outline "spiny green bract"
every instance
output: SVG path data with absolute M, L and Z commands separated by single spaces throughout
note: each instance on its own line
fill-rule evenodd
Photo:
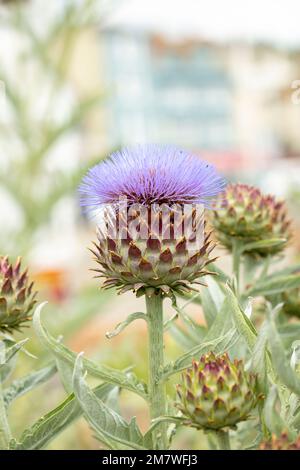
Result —
M 0 258 L 0 331 L 5 332 L 11 332 L 14 330 L 19 330 L 27 321 L 31 320 L 30 314 L 36 302 L 35 297 L 37 292 L 33 292 L 33 282 L 29 282 L 27 271 L 21 272 L 21 262 L 20 258 L 16 261 L 15 265 L 11 264 L 7 257 L 0 257 Z
M 182 383 L 177 386 L 177 393 L 179 400 L 177 406 L 187 420 L 185 424 L 201 429 L 216 430 L 228 427 L 233 427 L 239 422 L 247 419 L 252 409 L 256 406 L 258 398 L 256 391 L 256 376 L 250 373 L 246 373 L 244 369 L 243 361 L 239 360 L 231 361 L 226 353 L 220 356 L 217 356 L 212 352 L 202 356 L 199 362 L 193 360 L 192 367 L 182 374 Z
M 215 209 L 211 218 L 212 224 L 215 230 L 216 236 L 220 243 L 232 251 L 234 240 L 239 240 L 244 243 L 248 243 L 272 239 L 286 239 L 287 242 L 291 237 L 290 223 L 284 202 L 276 200 L 275 196 L 269 195 L 263 195 L 259 189 L 254 187 L 243 184 L 230 184 L 215 204 Z M 287 243 L 283 243 L 272 246 L 252 249 L 246 252 L 253 256 L 258 256 L 263 257 L 281 252 Z
M 152 231 L 144 238 L 132 239 L 128 231 L 123 238 L 112 239 L 99 232 L 99 240 L 92 252 L 95 256 L 95 259 L 100 266 L 96 271 L 99 277 L 107 278 L 103 284 L 104 288 L 116 287 L 120 293 L 130 290 L 136 292 L 138 296 L 145 294 L 146 290 L 150 288 L 161 291 L 165 295 L 170 296 L 176 293 L 183 293 L 191 291 L 191 284 L 203 284 L 198 279 L 207 274 L 214 274 L 207 271 L 206 266 L 213 261 L 209 256 L 214 247 L 210 239 L 210 234 L 204 233 L 203 240 L 196 250 L 189 250 L 188 244 L 190 240 L 184 234 L 178 239 L 175 234 L 175 216 L 171 211 L 169 224 L 162 231 L 161 212 L 156 212 L 155 217 L 159 219 L 159 224 L 151 223 Z M 199 220 L 195 210 L 186 216 L 179 211 L 177 221 L 178 225 L 184 227 L 190 223 L 186 218 L 190 217 L 192 230 L 191 238 L 197 236 L 197 230 L 204 230 L 204 225 L 200 216 Z M 144 225 L 148 224 L 147 216 Z M 125 228 L 127 222 L 123 221 Z M 157 225 L 157 230 L 152 229 Z

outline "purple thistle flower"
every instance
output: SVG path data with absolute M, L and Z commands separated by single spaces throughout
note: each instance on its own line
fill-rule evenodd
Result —
M 104 204 L 113 204 L 118 203 L 121 197 L 126 197 L 129 205 L 137 203 L 148 206 L 152 204 L 184 204 L 191 203 L 202 204 L 206 207 L 210 206 L 209 201 L 223 191 L 226 184 L 224 179 L 217 172 L 215 167 L 202 160 L 197 156 L 173 146 L 151 144 L 149 145 L 140 145 L 115 152 L 107 159 L 91 168 L 83 179 L 79 189 L 81 196 L 81 205 L 91 210 Z

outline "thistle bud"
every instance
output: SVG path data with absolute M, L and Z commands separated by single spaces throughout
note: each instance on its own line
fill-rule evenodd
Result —
M 276 435 L 272 435 L 272 436 L 271 440 L 267 441 L 263 441 L 260 446 L 260 450 L 300 450 L 300 434 L 295 441 L 291 442 L 286 432 L 283 432 L 278 438 Z
M 160 230 L 148 234 L 147 238 L 134 240 L 129 235 L 124 239 L 117 239 L 113 240 L 104 236 L 100 233 L 98 241 L 92 251 L 99 266 L 95 271 L 106 279 L 103 284 L 104 288 L 116 287 L 121 293 L 131 289 L 139 295 L 143 295 L 148 288 L 160 289 L 163 294 L 168 295 L 174 292 L 185 292 L 190 290 L 190 283 L 200 283 L 199 278 L 209 273 L 205 267 L 214 260 L 209 256 L 214 246 L 209 238 L 210 234 L 205 233 L 203 243 L 194 251 L 188 250 L 188 239 L 184 236 L 179 239 L 172 237 L 164 240 L 162 232 Z M 184 214 L 180 223 L 185 224 Z
M 200 362 L 194 361 L 191 368 L 184 372 L 182 378 L 182 382 L 177 387 L 177 393 L 179 400 L 177 406 L 187 420 L 186 424 L 200 429 L 213 430 L 218 430 L 227 427 L 234 427 L 238 422 L 246 420 L 254 407 L 256 406 L 258 398 L 256 392 L 256 375 L 245 372 L 243 362 L 240 360 L 231 361 L 226 353 L 220 356 L 216 356 L 212 351 L 200 358 Z
M 11 332 L 14 330 L 20 330 L 24 323 L 25 323 L 31 319 L 30 313 L 36 302 L 35 300 L 36 292 L 33 292 L 33 282 L 29 282 L 27 271 L 21 271 L 21 263 L 20 259 L 17 260 L 15 265 L 11 264 L 7 257 L 0 257 L 0 331 L 5 332 Z
M 230 250 L 232 250 L 234 240 L 240 240 L 243 244 L 272 239 L 285 239 L 287 243 L 291 236 L 290 223 L 284 202 L 276 200 L 275 196 L 269 195 L 263 195 L 260 190 L 254 187 L 242 184 L 232 184 L 227 186 L 225 193 L 216 202 L 212 220 L 212 224 L 215 229 L 217 237 L 221 244 Z M 262 257 L 276 254 L 284 249 L 286 242 L 272 246 L 257 248 L 247 251 L 249 255 Z

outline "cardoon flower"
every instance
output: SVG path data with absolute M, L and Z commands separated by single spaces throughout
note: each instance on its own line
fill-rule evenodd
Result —
M 238 422 L 246 420 L 252 410 L 257 405 L 256 384 L 256 375 L 245 372 L 243 362 L 244 361 L 238 360 L 231 362 L 227 354 L 217 356 L 212 352 L 202 356 L 199 362 L 193 361 L 192 367 L 182 374 L 182 382 L 177 387 L 177 393 L 179 401 L 177 406 L 187 420 L 185 424 L 201 429 L 214 430 L 218 430 L 229 427 L 234 427 Z
M 242 184 L 229 184 L 224 194 L 216 202 L 212 220 L 213 227 L 215 228 L 217 239 L 231 251 L 235 240 L 239 241 L 244 244 L 259 241 L 274 239 L 285 239 L 286 241 L 272 246 L 252 249 L 246 253 L 255 256 L 264 256 L 276 254 L 282 251 L 291 236 L 290 226 L 285 205 L 282 201 L 278 201 L 273 195 L 263 195 L 260 190 L 254 187 Z
M 29 282 L 27 271 L 21 271 L 21 262 L 19 258 L 14 265 L 10 263 L 7 257 L 0 257 L 0 331 L 5 332 L 11 332 L 14 330 L 19 330 L 27 321 L 31 320 L 30 314 L 36 302 L 35 300 L 36 292 L 33 292 L 33 282 Z
M 80 187 L 82 205 L 92 212 L 106 208 L 106 215 L 109 214 L 98 233 L 98 242 L 92 250 L 100 267 L 97 271 L 100 277 L 105 277 L 104 287 L 117 287 L 121 292 L 132 289 L 139 295 L 144 294 L 147 288 L 158 289 L 168 295 L 175 291 L 185 291 L 200 277 L 207 273 L 205 268 L 212 260 L 208 257 L 213 247 L 204 228 L 203 211 L 199 214 L 198 206 L 210 207 L 212 199 L 223 190 L 225 183 L 212 166 L 193 155 L 174 147 L 153 145 L 146 145 L 125 149 L 111 155 L 108 159 L 92 168 L 85 177 Z M 195 243 L 200 232 L 202 236 L 200 244 Z M 133 234 L 132 226 L 138 229 Z M 114 228 L 118 231 L 117 237 Z

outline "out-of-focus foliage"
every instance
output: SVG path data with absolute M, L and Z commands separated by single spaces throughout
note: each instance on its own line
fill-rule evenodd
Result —
M 38 229 L 49 223 L 53 209 L 63 197 L 75 193 L 78 182 L 86 165 L 81 163 L 78 151 L 80 147 L 79 133 L 91 112 L 102 105 L 105 98 L 105 91 L 100 90 L 82 95 L 78 94 L 70 76 L 70 65 L 80 36 L 90 28 L 96 28 L 100 18 L 95 1 L 87 0 L 82 2 L 64 2 L 59 15 L 52 20 L 43 19 L 44 29 L 38 24 L 32 21 L 30 5 L 17 4 L 6 10 L 1 10 L 0 23 L 8 45 L 11 40 L 15 42 L 14 54 L 10 61 L 6 60 L 1 61 L 0 78 L 5 96 L 4 110 L 1 110 L 0 130 L 1 146 L 0 187 L 18 215 L 18 222 L 9 233 L 5 230 L 1 230 L 0 243 L 0 251 L 18 251 L 19 255 L 28 252 Z M 99 155 L 88 155 L 83 149 L 82 154 L 89 161 L 94 158 L 99 160 Z

